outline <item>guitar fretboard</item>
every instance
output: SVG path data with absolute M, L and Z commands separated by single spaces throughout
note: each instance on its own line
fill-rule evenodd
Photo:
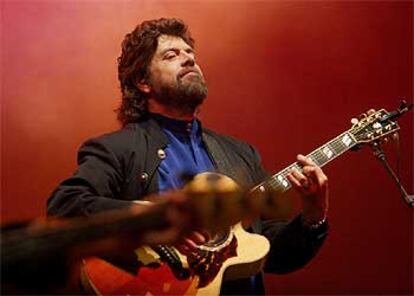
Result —
M 309 158 L 319 166 L 321 167 L 328 163 L 350 149 L 357 144 L 356 139 L 350 131 L 346 131 L 330 141 L 316 149 L 306 156 Z M 269 190 L 274 191 L 283 192 L 291 188 L 291 184 L 287 177 L 291 170 L 291 169 L 295 168 L 300 171 L 302 171 L 302 166 L 299 162 L 295 162 L 272 176 L 267 180 L 261 183 L 251 190 L 254 191 L 264 192 Z

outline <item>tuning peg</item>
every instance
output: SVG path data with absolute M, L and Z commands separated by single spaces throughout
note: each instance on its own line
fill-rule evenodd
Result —
M 364 123 L 365 122 L 367 122 L 367 119 L 368 117 L 366 113 L 364 113 L 360 114 L 358 117 L 357 115 L 358 124 L 360 125 Z
M 359 120 L 356 118 L 352 118 L 351 120 L 351 124 L 355 125 L 359 123 Z
M 368 115 L 372 115 L 376 113 L 376 110 L 374 109 L 369 109 L 367 112 Z
M 358 116 L 358 117 L 360 121 L 365 120 L 363 119 L 367 118 L 367 114 L 365 113 L 363 113 Z

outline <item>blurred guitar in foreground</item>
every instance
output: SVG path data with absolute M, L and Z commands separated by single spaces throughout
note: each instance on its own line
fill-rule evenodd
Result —
M 84 217 L 61 219 L 36 220 L 31 222 L 6 225 L 1 226 L 1 294 L 36 294 L 53 293 L 59 291 L 66 294 L 73 292 L 65 290 L 65 286 L 71 268 L 85 256 L 106 256 L 111 257 L 111 253 L 122 252 L 131 252 L 140 245 L 153 245 L 174 243 L 179 238 L 200 227 L 205 227 L 219 230 L 234 224 L 236 220 L 230 220 L 224 208 L 211 211 L 200 203 L 201 199 L 193 198 L 180 192 L 170 192 L 163 195 L 159 202 L 144 206 L 132 206 L 128 209 L 111 211 Z M 204 203 L 207 197 L 209 203 L 218 203 L 222 200 L 221 196 L 211 194 L 203 199 Z M 230 195 L 237 196 L 241 191 L 231 189 Z

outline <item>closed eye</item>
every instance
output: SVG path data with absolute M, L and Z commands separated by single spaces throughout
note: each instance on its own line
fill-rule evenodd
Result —
M 177 54 L 173 52 L 171 52 L 167 53 L 166 55 L 164 55 L 163 59 L 166 60 L 170 60 L 176 57 L 177 55 Z
M 167 50 L 163 56 L 163 60 L 171 60 L 178 56 L 180 54 L 180 50 L 178 49 L 169 49 L 171 50 Z M 186 53 L 190 55 L 194 58 L 195 58 L 195 54 L 193 49 L 191 48 L 189 48 L 185 50 Z

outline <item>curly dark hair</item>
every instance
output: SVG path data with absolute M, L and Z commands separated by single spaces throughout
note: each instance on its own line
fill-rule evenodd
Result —
M 118 109 L 116 110 L 118 119 L 124 127 L 128 123 L 137 121 L 147 113 L 147 95 L 142 92 L 137 88 L 136 83 L 141 80 L 148 78 L 148 74 L 147 70 L 158 45 L 158 36 L 163 35 L 177 36 L 181 38 L 192 47 L 194 47 L 194 40 L 191 36 L 186 24 L 181 20 L 173 18 L 169 19 L 163 18 L 159 19 L 144 21 L 135 28 L 132 32 L 127 34 L 122 43 L 122 52 L 118 60 L 118 76 L 122 93 L 122 100 Z

